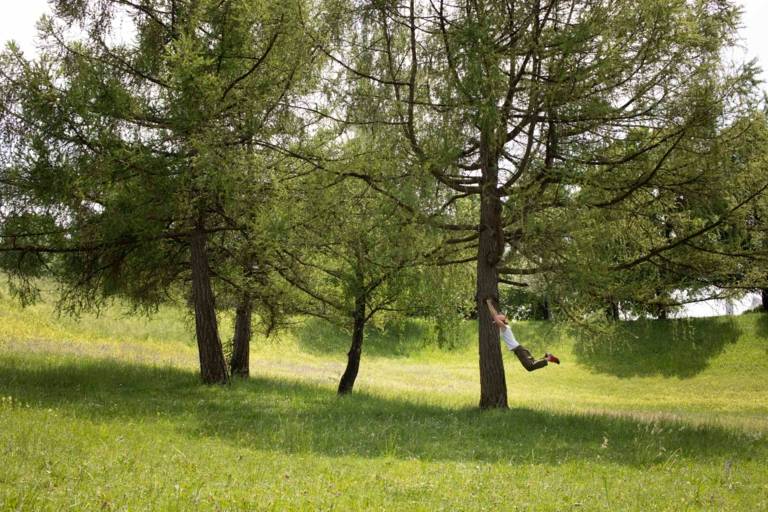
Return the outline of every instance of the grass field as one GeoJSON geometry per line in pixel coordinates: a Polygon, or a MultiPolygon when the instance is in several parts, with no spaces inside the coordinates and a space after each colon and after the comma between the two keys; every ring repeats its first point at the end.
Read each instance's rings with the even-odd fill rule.
{"type": "MultiPolygon", "coordinates": [[[[510,411],[478,411],[479,389],[472,325],[466,325],[466,342],[454,351],[440,351],[427,341],[434,335],[426,324],[414,321],[399,329],[370,334],[354,394],[338,400],[334,390],[343,368],[347,340],[339,332],[312,321],[303,321],[273,339],[254,339],[251,360],[252,378],[227,387],[198,385],[196,351],[189,332],[190,318],[169,307],[153,318],[129,317],[117,306],[97,317],[57,318],[46,303],[22,310],[6,297],[0,299],[0,510],[644,510],[768,510],[768,317],[756,313],[734,318],[626,323],[608,336],[536,322],[515,324],[516,335],[537,354],[551,348],[564,362],[530,374],[505,354],[510,411]]],[[[229,337],[231,321],[223,319],[223,332],[229,337]]]]}

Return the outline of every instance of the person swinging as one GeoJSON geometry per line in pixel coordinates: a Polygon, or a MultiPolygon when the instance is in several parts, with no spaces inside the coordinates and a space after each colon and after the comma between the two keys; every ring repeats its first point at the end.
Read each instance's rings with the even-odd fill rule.
{"type": "Polygon", "coordinates": [[[518,343],[513,334],[507,320],[506,316],[497,312],[491,299],[486,299],[486,303],[493,321],[500,330],[500,334],[504,342],[510,351],[514,352],[517,357],[525,369],[530,372],[544,367],[551,363],[560,364],[560,359],[550,353],[546,353],[542,359],[536,360],[526,348],[518,343]]]}

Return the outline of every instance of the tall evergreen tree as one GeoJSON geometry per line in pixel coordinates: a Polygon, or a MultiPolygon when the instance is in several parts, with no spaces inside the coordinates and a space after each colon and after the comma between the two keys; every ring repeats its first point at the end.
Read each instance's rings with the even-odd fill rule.
{"type": "MultiPolygon", "coordinates": [[[[672,154],[698,154],[718,136],[716,126],[738,115],[755,82],[752,68],[730,71],[721,63],[722,47],[733,42],[739,13],[732,1],[712,0],[659,2],[650,0],[580,2],[567,0],[424,2],[411,1],[404,3],[362,3],[346,13],[350,36],[322,48],[354,81],[341,91],[361,92],[360,81],[368,84],[367,95],[383,104],[376,116],[354,122],[376,122],[400,131],[403,150],[413,163],[414,175],[428,176],[456,195],[446,200],[452,204],[474,196],[474,221],[466,229],[466,239],[476,242],[476,300],[479,313],[480,407],[507,407],[507,392],[497,330],[483,305],[486,298],[498,298],[500,280],[520,280],[527,276],[554,273],[589,280],[588,272],[577,272],[598,229],[585,229],[577,223],[602,210],[643,207],[639,194],[675,183],[691,182],[693,188],[709,178],[706,172],[693,180],[694,168],[672,166],[672,154]],[[363,53],[369,56],[363,64],[355,58],[363,53]]],[[[622,252],[611,266],[616,272],[647,264],[672,246],[643,246],[645,254],[622,252]]],[[[707,231],[693,218],[678,227],[677,239],[689,239],[707,231]]],[[[376,186],[411,209],[419,208],[382,181],[376,186]]],[[[755,198],[752,190],[741,199],[755,198]]]]}
{"type": "Polygon", "coordinates": [[[76,2],[54,1],[54,16],[41,21],[42,53],[30,62],[13,46],[2,55],[2,129],[5,139],[2,167],[3,238],[4,268],[21,279],[48,268],[62,279],[69,303],[89,306],[116,293],[150,306],[164,299],[171,285],[190,282],[202,378],[205,383],[226,382],[228,377],[216,320],[212,275],[226,237],[248,230],[241,221],[243,205],[232,202],[240,189],[254,192],[249,201],[257,204],[269,176],[254,174],[253,155],[301,136],[302,127],[286,104],[289,97],[302,94],[310,81],[313,52],[300,21],[304,7],[301,2],[195,1],[161,0],[134,2],[97,0],[76,2]]]}
{"type": "Polygon", "coordinates": [[[434,314],[453,297],[441,295],[450,286],[439,286],[439,280],[425,276],[425,265],[437,263],[449,253],[439,249],[441,234],[428,231],[414,222],[411,215],[363,181],[353,179],[363,168],[379,176],[396,174],[403,163],[381,158],[377,148],[369,146],[371,133],[362,134],[344,143],[336,163],[325,163],[323,172],[295,183],[303,193],[290,193],[291,197],[302,197],[291,210],[285,210],[275,221],[281,223],[285,234],[282,244],[276,248],[279,257],[272,258],[272,267],[289,285],[282,300],[289,302],[285,307],[292,311],[322,318],[346,330],[351,336],[345,371],[339,381],[338,392],[341,396],[352,392],[360,367],[366,327],[374,318],[383,314],[394,316],[434,314]],[[432,287],[429,294],[423,289],[427,281],[432,287]]]}

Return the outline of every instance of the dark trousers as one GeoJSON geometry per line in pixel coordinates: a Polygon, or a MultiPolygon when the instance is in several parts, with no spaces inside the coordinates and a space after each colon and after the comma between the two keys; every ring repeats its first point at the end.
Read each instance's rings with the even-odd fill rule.
{"type": "Polygon", "coordinates": [[[535,360],[527,349],[521,345],[516,348],[513,351],[523,366],[530,372],[547,366],[548,362],[546,359],[535,360]]]}

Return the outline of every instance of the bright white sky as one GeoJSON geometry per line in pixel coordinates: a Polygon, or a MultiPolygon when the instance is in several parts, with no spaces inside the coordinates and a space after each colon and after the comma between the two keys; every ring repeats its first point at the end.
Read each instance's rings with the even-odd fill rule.
{"type": "MultiPolygon", "coordinates": [[[[36,31],[35,24],[41,15],[49,11],[47,0],[0,0],[3,14],[0,18],[0,43],[4,44],[9,39],[15,39],[27,54],[34,52],[36,31]]],[[[741,33],[745,56],[736,58],[746,60],[756,57],[764,70],[768,69],[768,31],[765,26],[765,22],[768,18],[768,0],[737,0],[744,8],[741,33]]],[[[763,78],[768,80],[768,74],[764,71],[763,78]]]]}

